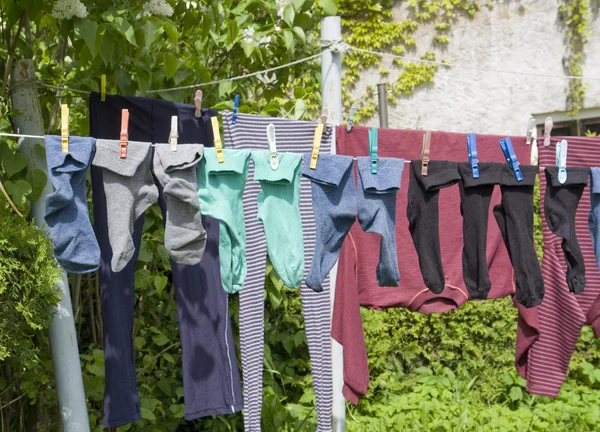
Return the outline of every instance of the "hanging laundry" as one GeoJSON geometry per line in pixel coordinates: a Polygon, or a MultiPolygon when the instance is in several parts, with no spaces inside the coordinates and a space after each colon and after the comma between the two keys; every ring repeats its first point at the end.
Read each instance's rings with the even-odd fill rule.
{"type": "MultiPolygon", "coordinates": [[[[580,170],[566,167],[567,178],[565,183],[559,186],[555,181],[555,169],[549,169],[549,174],[540,176],[540,188],[541,202],[545,202],[548,196],[548,205],[543,205],[542,229],[544,244],[542,271],[545,287],[544,301],[538,307],[527,309],[519,305],[516,363],[519,374],[527,380],[526,390],[530,393],[552,397],[557,397],[568,370],[568,366],[583,325],[592,324],[596,337],[600,337],[600,274],[596,270],[592,239],[589,232],[588,217],[590,210],[590,196],[585,192],[576,205],[577,199],[583,186],[585,173],[580,170]],[[586,269],[595,269],[586,273],[585,290],[577,294],[571,291],[571,287],[580,285],[567,282],[569,276],[574,276],[568,269],[573,263],[568,264],[562,244],[566,240],[561,236],[573,222],[586,269]],[[556,235],[551,229],[556,227],[556,235]]],[[[569,165],[580,167],[600,166],[600,154],[595,150],[600,144],[599,138],[567,137],[569,148],[569,165]]],[[[543,147],[544,138],[538,138],[539,164],[549,168],[556,164],[555,145],[564,138],[552,136],[548,147],[543,147]]],[[[573,237],[567,236],[571,252],[574,246],[573,237]]]]}
{"type": "Polygon", "coordinates": [[[70,136],[68,153],[62,151],[61,136],[45,136],[48,177],[56,190],[46,196],[44,218],[50,230],[50,235],[53,241],[54,253],[57,260],[68,273],[79,274],[91,272],[98,269],[100,262],[100,250],[90,222],[86,194],[86,176],[95,146],[95,138],[70,136]]]}
{"type": "Polygon", "coordinates": [[[520,166],[523,177],[522,181],[517,180],[513,171],[508,165],[504,165],[501,175],[500,185],[502,193],[502,199],[500,204],[494,206],[494,214],[510,257],[515,274],[516,282],[516,297],[517,302],[527,308],[533,307],[541,303],[544,295],[544,282],[535,250],[535,246],[533,234],[533,194],[535,179],[539,170],[538,166],[524,165],[520,166]]]}
{"type": "Polygon", "coordinates": [[[545,168],[546,184],[546,191],[544,201],[544,212],[547,224],[551,231],[558,236],[563,238],[561,245],[567,265],[566,276],[567,284],[571,292],[578,294],[584,291],[586,282],[584,258],[577,237],[575,219],[578,205],[584,190],[587,185],[590,172],[590,168],[572,167],[567,168],[568,176],[564,183],[559,182],[559,167],[551,166],[545,168]]]}
{"type": "Polygon", "coordinates": [[[223,164],[218,162],[215,148],[205,148],[204,158],[200,165],[198,176],[198,197],[203,214],[210,216],[220,221],[220,252],[220,271],[224,290],[231,295],[242,289],[247,274],[246,251],[246,235],[242,197],[247,177],[250,157],[250,151],[242,150],[223,149],[224,160],[223,164]]]}
{"type": "MultiPolygon", "coordinates": [[[[383,309],[389,307],[403,307],[422,313],[443,312],[456,309],[466,302],[470,297],[463,278],[463,223],[461,215],[460,195],[459,186],[440,189],[438,204],[441,260],[444,274],[444,290],[436,295],[425,286],[419,267],[419,261],[409,229],[409,222],[404,211],[408,203],[408,188],[402,188],[397,192],[396,205],[399,210],[396,215],[395,227],[397,240],[398,262],[401,278],[398,289],[386,289],[379,287],[376,277],[378,238],[364,233],[357,223],[353,225],[340,253],[332,325],[332,336],[344,346],[344,397],[355,404],[368,391],[369,371],[360,310],[360,305],[375,309],[383,309]]],[[[499,298],[514,294],[515,286],[512,277],[512,267],[498,227],[495,223],[488,226],[485,250],[487,273],[492,284],[487,298],[499,298]]],[[[379,157],[402,157],[416,161],[420,159],[424,132],[387,129],[379,129],[379,157]]],[[[465,150],[466,134],[435,132],[431,136],[430,153],[431,158],[443,157],[453,162],[463,162],[468,159],[465,150]]],[[[356,156],[368,156],[368,127],[353,126],[351,133],[345,133],[345,127],[341,126],[336,130],[337,154],[356,156]]],[[[478,155],[480,160],[505,163],[503,154],[498,147],[499,136],[487,135],[477,135],[478,155]]],[[[529,160],[531,147],[525,146],[525,138],[512,137],[515,152],[520,160],[529,160]]],[[[491,192],[490,205],[496,205],[501,199],[499,187],[491,192]]],[[[402,183],[409,182],[412,169],[406,168],[403,173],[402,183]]]]}
{"type": "MultiPolygon", "coordinates": [[[[171,260],[171,270],[179,319],[185,408],[184,415],[189,420],[215,415],[233,413],[242,409],[241,386],[228,308],[228,297],[222,288],[219,266],[219,221],[203,215],[202,224],[207,233],[205,250],[201,263],[193,266],[181,265],[171,260]]],[[[132,237],[135,250],[132,258],[122,271],[116,273],[111,270],[112,251],[110,246],[106,196],[104,191],[102,169],[91,166],[94,210],[94,225],[102,256],[99,273],[102,305],[105,372],[104,425],[109,428],[124,425],[141,418],[140,401],[137,388],[134,350],[132,337],[134,312],[134,280],[135,262],[139,253],[144,219],[142,215],[134,222],[132,237]]],[[[214,145],[210,117],[218,115],[215,110],[201,109],[201,117],[194,117],[195,106],[143,98],[106,95],[106,101],[102,102],[98,93],[90,95],[90,133],[98,138],[114,139],[120,136],[121,109],[129,109],[129,139],[141,142],[167,142],[171,128],[171,116],[178,116],[179,152],[189,143],[199,143],[209,146],[214,145]]],[[[168,198],[156,184],[159,193],[158,202],[165,220],[168,198]]],[[[128,159],[132,146],[128,146],[128,159]]]]}
{"type": "MultiPolygon", "coordinates": [[[[240,292],[240,338],[244,387],[244,425],[246,431],[260,431],[262,406],[262,379],[264,356],[264,293],[267,241],[261,229],[262,222],[258,221],[259,211],[257,198],[262,191],[259,181],[255,180],[254,166],[250,164],[247,183],[243,195],[245,223],[248,237],[246,248],[248,275],[244,288],[240,292]]],[[[317,419],[317,432],[331,431],[333,398],[330,329],[330,310],[329,281],[325,280],[322,293],[317,293],[302,284],[300,289],[316,399],[317,419]]],[[[267,150],[267,126],[272,123],[277,132],[277,152],[305,153],[311,152],[316,123],[281,119],[238,113],[236,123],[232,125],[232,112],[222,112],[224,137],[228,149],[267,150]]],[[[310,182],[303,178],[300,183],[300,210],[303,232],[305,269],[310,267],[315,244],[314,235],[316,228],[311,202],[310,182]]],[[[320,150],[322,155],[331,152],[332,127],[326,126],[322,137],[320,150]]]]}
{"type": "Polygon", "coordinates": [[[323,282],[338,258],[342,244],[351,227],[357,219],[365,232],[379,234],[381,238],[379,260],[376,271],[379,286],[397,286],[400,278],[396,248],[395,223],[396,207],[396,194],[399,188],[404,165],[404,159],[378,158],[376,175],[371,172],[371,157],[361,157],[357,158],[358,186],[355,186],[353,157],[348,156],[328,155],[324,154],[319,156],[318,167],[314,170],[309,168],[310,155],[305,155],[303,175],[311,180],[313,206],[317,227],[315,252],[310,272],[305,283],[315,291],[321,291],[323,282]]]}

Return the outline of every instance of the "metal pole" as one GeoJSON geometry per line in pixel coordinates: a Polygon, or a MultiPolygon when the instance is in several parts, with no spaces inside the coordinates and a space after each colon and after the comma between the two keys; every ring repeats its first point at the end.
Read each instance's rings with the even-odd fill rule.
{"type": "MultiPolygon", "coordinates": [[[[328,107],[329,113],[328,121],[336,125],[341,124],[342,118],[341,60],[341,53],[325,49],[322,52],[322,107],[328,107]]],[[[343,383],[343,348],[339,343],[332,339],[333,393],[333,432],[345,432],[345,400],[342,393],[343,383]]],[[[324,17],[321,23],[321,40],[326,42],[341,41],[341,18],[338,16],[324,17]]],[[[331,292],[330,292],[332,305],[334,300],[337,271],[337,262],[330,273],[331,292]]],[[[336,153],[334,133],[332,144],[332,153],[336,153]]]]}
{"type": "MultiPolygon", "coordinates": [[[[55,316],[49,330],[59,407],[64,432],[85,432],[90,430],[85,396],[83,386],[78,348],[67,275],[63,270],[62,277],[57,286],[62,293],[61,301],[57,308],[55,316]]],[[[34,65],[32,60],[20,60],[15,63],[11,78],[11,99],[15,125],[19,133],[34,135],[44,135],[43,120],[35,79],[34,65]]],[[[40,139],[24,138],[19,147],[19,151],[28,159],[28,169],[38,168],[47,173],[47,165],[44,157],[34,150],[36,145],[44,146],[44,141],[40,139]]],[[[32,204],[31,214],[36,225],[45,229],[44,212],[45,196],[52,191],[52,184],[48,181],[39,199],[32,204]]]]}
{"type": "Polygon", "coordinates": [[[388,128],[388,110],[387,91],[387,87],[386,83],[381,83],[377,85],[378,91],[378,102],[379,110],[380,128],[388,128]]]}

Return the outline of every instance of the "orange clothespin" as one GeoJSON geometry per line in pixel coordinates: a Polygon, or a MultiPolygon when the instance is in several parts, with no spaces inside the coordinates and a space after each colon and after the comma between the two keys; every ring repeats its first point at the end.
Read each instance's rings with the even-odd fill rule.
{"type": "Polygon", "coordinates": [[[120,158],[125,159],[127,156],[128,130],[129,114],[128,109],[122,109],[122,119],[121,123],[120,142],[120,158]]]}

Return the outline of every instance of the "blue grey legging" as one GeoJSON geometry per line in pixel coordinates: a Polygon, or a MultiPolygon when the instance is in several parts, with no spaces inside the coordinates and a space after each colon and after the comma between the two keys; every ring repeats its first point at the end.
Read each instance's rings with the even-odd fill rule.
{"type": "MultiPolygon", "coordinates": [[[[221,287],[218,249],[219,221],[205,216],[202,220],[208,239],[202,263],[192,266],[179,265],[171,261],[171,267],[180,327],[185,411],[185,418],[189,420],[212,415],[232,413],[242,409],[241,387],[228,311],[227,295],[221,287]]],[[[105,197],[102,180],[102,169],[92,166],[92,178],[94,217],[94,227],[101,251],[100,278],[102,301],[103,332],[105,363],[105,384],[104,427],[114,427],[130,423],[140,418],[140,404],[136,380],[135,357],[132,338],[134,310],[134,272],[140,245],[143,223],[143,215],[135,223],[133,236],[136,252],[133,258],[120,273],[111,272],[111,249],[109,244],[105,197]]],[[[90,99],[90,135],[100,138],[118,139],[122,107],[130,110],[129,138],[135,141],[166,142],[170,129],[170,115],[179,115],[179,143],[197,142],[212,146],[212,133],[210,127],[210,115],[216,115],[215,111],[203,110],[202,118],[194,118],[194,106],[142,98],[133,98],[106,95],[106,102],[100,102],[99,94],[93,93],[90,99]]],[[[155,178],[155,183],[160,190],[159,203],[164,218],[165,210],[165,198],[155,178]]]]}

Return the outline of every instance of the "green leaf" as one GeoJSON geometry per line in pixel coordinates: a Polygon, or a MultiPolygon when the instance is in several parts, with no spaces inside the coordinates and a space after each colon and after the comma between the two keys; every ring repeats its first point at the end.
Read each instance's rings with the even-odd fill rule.
{"type": "Polygon", "coordinates": [[[159,346],[163,346],[167,344],[169,342],[169,338],[165,335],[161,333],[162,334],[157,335],[152,337],[153,342],[157,345],[159,346]]]}
{"type": "Polygon", "coordinates": [[[37,168],[27,172],[26,179],[32,186],[31,199],[36,202],[40,197],[43,190],[47,183],[47,177],[44,171],[37,168]]]}
{"type": "Polygon", "coordinates": [[[306,36],[304,30],[300,27],[296,26],[292,28],[294,32],[303,43],[306,43],[306,36]]]}
{"type": "Polygon", "coordinates": [[[515,386],[511,388],[510,393],[510,399],[513,401],[518,401],[523,399],[523,393],[521,388],[516,386],[515,386]]]}
{"type": "Polygon", "coordinates": [[[166,51],[163,55],[163,64],[167,80],[169,79],[174,75],[178,68],[179,63],[177,58],[174,54],[166,51]]]}
{"type": "Polygon", "coordinates": [[[306,112],[307,108],[306,103],[303,99],[297,99],[295,103],[294,114],[294,119],[299,120],[297,119],[301,119],[306,112]]]}
{"type": "Polygon", "coordinates": [[[146,408],[142,407],[141,408],[141,412],[142,418],[147,419],[145,420],[155,421],[156,419],[156,418],[152,411],[146,408]]]}
{"type": "Polygon", "coordinates": [[[121,17],[117,17],[111,24],[121,35],[125,37],[128,42],[132,45],[137,47],[134,30],[131,24],[127,21],[121,17]]]}
{"type": "Polygon", "coordinates": [[[285,7],[283,14],[283,18],[286,23],[291,27],[293,27],[295,15],[295,11],[293,5],[289,5],[285,7]]]}
{"type": "Polygon", "coordinates": [[[107,31],[102,38],[102,42],[100,50],[100,55],[105,65],[110,66],[108,65],[112,64],[114,53],[115,47],[115,43],[109,32],[107,31]]]}
{"type": "Polygon", "coordinates": [[[283,34],[286,47],[288,51],[292,51],[294,47],[294,37],[292,31],[288,30],[284,30],[283,34]]]}
{"type": "Polygon", "coordinates": [[[163,276],[155,276],[153,282],[156,289],[159,295],[161,295],[163,291],[167,284],[168,279],[166,276],[162,275],[163,276]]]}
{"type": "Polygon", "coordinates": [[[76,19],[74,23],[75,32],[83,39],[91,54],[94,59],[98,53],[99,48],[97,45],[97,35],[98,25],[96,22],[92,21],[87,18],[82,19],[76,19]]]}
{"type": "Polygon", "coordinates": [[[219,97],[220,99],[224,99],[230,95],[233,89],[233,84],[230,80],[225,82],[221,82],[219,85],[219,97]]]}
{"type": "Polygon", "coordinates": [[[337,15],[337,0],[320,0],[320,4],[323,10],[325,16],[333,16],[337,15]]]}
{"type": "Polygon", "coordinates": [[[239,29],[237,21],[233,20],[230,20],[227,29],[227,44],[228,48],[232,47],[234,45],[239,34],[239,29]]]}
{"type": "Polygon", "coordinates": [[[185,405],[181,404],[170,405],[169,410],[172,412],[174,417],[179,418],[183,418],[184,416],[184,406],[185,405]]]}
{"type": "Polygon", "coordinates": [[[160,35],[161,23],[151,18],[145,22],[143,26],[144,42],[145,46],[148,47],[154,43],[160,35]]]}
{"type": "Polygon", "coordinates": [[[171,363],[175,363],[175,361],[172,355],[168,353],[163,353],[163,358],[167,361],[171,363]]]}
{"type": "Polygon", "coordinates": [[[175,25],[172,21],[166,21],[163,26],[166,33],[169,39],[173,44],[177,44],[178,43],[178,39],[179,33],[175,25]]]}
{"type": "Polygon", "coordinates": [[[0,160],[3,166],[6,173],[9,178],[23,170],[27,166],[27,161],[25,157],[21,154],[17,152],[13,152],[5,142],[0,145],[0,160]]]}
{"type": "Polygon", "coordinates": [[[247,58],[249,58],[252,54],[254,52],[255,46],[256,45],[252,44],[242,41],[241,45],[242,45],[243,50],[246,57],[247,58]]]}
{"type": "Polygon", "coordinates": [[[301,9],[304,4],[306,0],[293,0],[292,4],[297,11],[301,9]]]}
{"type": "Polygon", "coordinates": [[[9,180],[4,182],[4,186],[6,191],[17,206],[22,207],[26,205],[27,201],[27,196],[32,192],[32,188],[30,184],[26,181],[21,179],[14,182],[9,180]]]}

